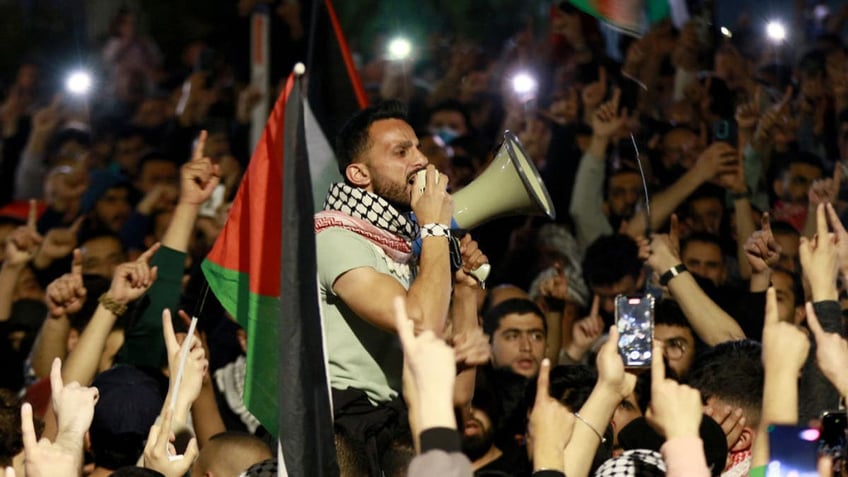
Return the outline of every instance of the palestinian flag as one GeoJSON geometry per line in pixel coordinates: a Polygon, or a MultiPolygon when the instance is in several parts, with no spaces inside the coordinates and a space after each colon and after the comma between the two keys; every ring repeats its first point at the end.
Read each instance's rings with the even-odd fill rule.
{"type": "Polygon", "coordinates": [[[290,475],[337,475],[328,382],[323,347],[323,334],[318,302],[312,198],[304,125],[304,104],[301,81],[292,75],[274,106],[238,191],[227,222],[202,266],[210,288],[224,307],[246,331],[248,344],[244,402],[247,408],[273,436],[279,436],[286,469],[290,475]]]}
{"type": "Polygon", "coordinates": [[[671,15],[671,7],[668,0],[569,0],[572,5],[586,13],[606,22],[625,33],[635,36],[640,36],[645,33],[650,25],[671,15]]]}

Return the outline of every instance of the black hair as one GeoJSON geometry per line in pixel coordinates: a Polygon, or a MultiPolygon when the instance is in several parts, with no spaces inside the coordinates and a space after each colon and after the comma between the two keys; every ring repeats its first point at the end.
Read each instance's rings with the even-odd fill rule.
{"type": "Polygon", "coordinates": [[[542,322],[545,333],[547,333],[547,323],[545,319],[544,314],[538,306],[533,301],[523,298],[512,298],[503,301],[490,309],[483,317],[483,331],[490,336],[494,336],[495,331],[498,329],[501,319],[509,314],[535,314],[542,322]]]}
{"type": "Polygon", "coordinates": [[[373,123],[381,120],[396,119],[407,121],[407,109],[399,100],[389,100],[358,112],[346,122],[337,135],[335,143],[335,151],[340,173],[344,178],[347,166],[355,162],[358,158],[368,147],[370,139],[369,134],[370,127],[373,123]]]}
{"type": "Polygon", "coordinates": [[[116,233],[108,229],[98,227],[94,228],[89,228],[83,227],[78,236],[78,243],[81,248],[85,242],[100,238],[112,238],[118,242],[121,246],[122,250],[126,249],[119,235],[116,233]]]}
{"type": "Polygon", "coordinates": [[[164,152],[157,149],[152,148],[145,151],[139,158],[137,167],[137,171],[141,171],[147,163],[157,161],[165,162],[169,162],[177,165],[177,162],[175,161],[164,152]]]}
{"type": "Polygon", "coordinates": [[[777,162],[779,171],[778,178],[782,177],[789,169],[792,164],[804,164],[818,168],[824,173],[825,168],[821,157],[811,152],[805,151],[791,151],[783,154],[775,155],[774,160],[777,162]]]}
{"type": "Polygon", "coordinates": [[[797,236],[800,237],[801,235],[799,231],[793,226],[786,221],[778,220],[771,220],[770,225],[773,235],[781,234],[797,236]]]}
{"type": "Polygon", "coordinates": [[[638,244],[630,237],[623,234],[614,234],[600,237],[590,244],[585,253],[582,265],[585,283],[591,287],[596,286],[606,286],[615,284],[627,276],[638,278],[644,265],[639,258],[638,244]]]}
{"type": "Polygon", "coordinates": [[[791,271],[783,267],[777,266],[772,267],[772,273],[782,273],[789,276],[792,281],[792,290],[795,300],[795,307],[802,306],[804,305],[804,297],[805,297],[802,283],[802,279],[799,273],[791,271]]]}
{"type": "Polygon", "coordinates": [[[655,308],[655,324],[661,324],[671,326],[683,327],[693,331],[693,336],[695,335],[694,330],[677,302],[670,299],[665,299],[658,302],[655,308]]]}
{"type": "Polygon", "coordinates": [[[461,114],[465,122],[468,129],[471,129],[471,121],[468,108],[460,102],[452,99],[448,99],[437,104],[429,110],[427,118],[429,124],[429,121],[435,113],[443,111],[454,111],[461,114]]]}
{"type": "Polygon", "coordinates": [[[56,155],[64,144],[73,141],[78,143],[83,146],[88,147],[91,145],[91,135],[89,132],[74,128],[66,128],[59,131],[51,137],[44,154],[48,157],[52,157],[56,155]]]}
{"type": "Polygon", "coordinates": [[[748,339],[721,343],[703,353],[694,363],[689,373],[689,385],[699,390],[705,403],[714,397],[729,405],[742,407],[749,426],[755,427],[759,424],[763,395],[764,369],[761,356],[762,352],[762,344],[748,339]]]}
{"type": "Polygon", "coordinates": [[[721,251],[722,245],[719,237],[714,234],[705,232],[693,232],[680,242],[680,251],[681,255],[690,243],[697,242],[716,245],[721,251]]]}
{"type": "Polygon", "coordinates": [[[13,458],[23,450],[23,445],[21,427],[21,416],[20,409],[22,401],[11,391],[6,389],[0,389],[0,431],[0,465],[4,466],[11,466],[13,458]]]}

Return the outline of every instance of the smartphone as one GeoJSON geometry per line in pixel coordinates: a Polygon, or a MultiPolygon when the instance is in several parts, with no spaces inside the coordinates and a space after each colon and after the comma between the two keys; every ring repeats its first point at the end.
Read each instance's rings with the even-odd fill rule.
{"type": "Polygon", "coordinates": [[[624,363],[625,367],[638,368],[650,366],[652,355],[655,301],[653,296],[649,295],[639,296],[632,296],[618,295],[615,300],[615,314],[617,326],[619,333],[618,349],[624,363]]]}
{"type": "Polygon", "coordinates": [[[817,464],[820,433],[818,429],[803,426],[785,425],[769,425],[768,432],[770,455],[765,477],[818,477],[817,464]]]}
{"type": "Polygon", "coordinates": [[[716,141],[726,142],[735,148],[738,144],[738,129],[735,120],[731,119],[722,119],[715,122],[712,129],[713,135],[713,140],[716,141]]]}
{"type": "Polygon", "coordinates": [[[819,454],[832,457],[834,466],[833,465],[834,475],[841,475],[841,471],[844,465],[844,458],[846,447],[846,412],[844,411],[834,410],[836,411],[825,411],[821,417],[822,427],[819,443],[819,454]]]}

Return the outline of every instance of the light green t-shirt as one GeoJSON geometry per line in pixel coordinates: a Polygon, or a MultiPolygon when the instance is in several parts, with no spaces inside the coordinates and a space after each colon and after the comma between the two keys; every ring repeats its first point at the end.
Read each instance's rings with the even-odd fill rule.
{"type": "Polygon", "coordinates": [[[331,386],[337,389],[353,388],[364,391],[372,402],[385,402],[397,397],[402,381],[403,354],[397,335],[380,329],[357,316],[333,291],[333,285],[337,278],[346,272],[357,268],[368,267],[395,278],[407,290],[413,278],[411,265],[396,262],[368,240],[353,232],[339,228],[326,228],[316,235],[317,266],[322,315],[324,322],[331,386]]]}

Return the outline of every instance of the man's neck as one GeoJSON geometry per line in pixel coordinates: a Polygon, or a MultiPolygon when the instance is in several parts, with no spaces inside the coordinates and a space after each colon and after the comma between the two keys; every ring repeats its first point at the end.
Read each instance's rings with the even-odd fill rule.
{"type": "Polygon", "coordinates": [[[482,468],[501,457],[503,452],[495,446],[493,444],[488,451],[483,456],[476,460],[472,464],[472,470],[476,471],[482,468]]]}
{"type": "Polygon", "coordinates": [[[95,468],[89,476],[90,477],[108,477],[115,471],[100,467],[95,467],[95,468]]]}

